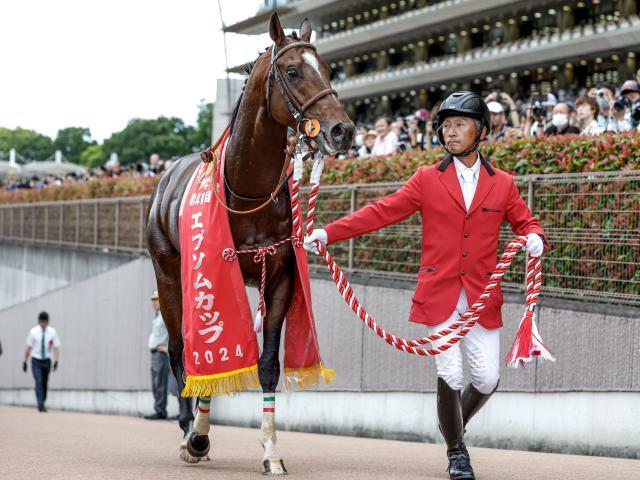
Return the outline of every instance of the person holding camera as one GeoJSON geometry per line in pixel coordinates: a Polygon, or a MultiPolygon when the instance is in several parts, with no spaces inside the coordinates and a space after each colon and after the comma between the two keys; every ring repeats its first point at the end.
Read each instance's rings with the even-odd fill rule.
{"type": "Polygon", "coordinates": [[[429,111],[425,109],[421,109],[416,112],[409,121],[409,125],[408,132],[411,149],[415,149],[424,150],[428,148],[427,143],[429,143],[429,139],[426,134],[426,129],[429,119],[429,111]]]}
{"type": "Polygon", "coordinates": [[[622,84],[620,93],[622,97],[617,101],[622,105],[626,103],[629,114],[628,120],[630,120],[631,126],[634,129],[640,129],[640,87],[639,83],[633,80],[627,80],[622,84]],[[626,101],[622,99],[626,99],[626,101]]]}
{"type": "MultiPolygon", "coordinates": [[[[510,126],[516,128],[516,129],[520,127],[520,120],[516,104],[510,95],[505,92],[494,91],[485,98],[485,104],[490,105],[492,101],[502,106],[502,111],[504,114],[504,120],[503,122],[505,126],[510,126]]],[[[505,136],[505,131],[501,137],[505,136]]]]}
{"type": "Polygon", "coordinates": [[[550,93],[545,96],[532,102],[527,109],[526,121],[523,131],[524,136],[535,136],[540,137],[544,136],[544,131],[547,125],[546,124],[547,118],[551,116],[554,108],[557,104],[557,98],[552,94],[550,93]]]}
{"type": "Polygon", "coordinates": [[[626,118],[626,112],[628,101],[625,96],[617,100],[615,98],[615,86],[608,84],[600,84],[595,88],[590,90],[588,95],[596,100],[600,113],[597,118],[598,124],[603,132],[614,132],[627,131],[632,129],[631,123],[626,118]]]}

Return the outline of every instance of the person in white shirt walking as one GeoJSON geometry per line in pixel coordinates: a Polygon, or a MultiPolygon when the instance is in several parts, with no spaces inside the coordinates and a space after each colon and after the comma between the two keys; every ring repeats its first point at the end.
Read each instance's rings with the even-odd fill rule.
{"type": "Polygon", "coordinates": [[[30,331],[26,341],[27,346],[22,367],[25,373],[28,369],[27,361],[31,358],[31,367],[35,382],[35,389],[38,408],[39,412],[46,412],[45,402],[47,397],[48,379],[51,370],[56,371],[58,367],[61,343],[59,338],[55,329],[49,326],[49,316],[46,311],[42,311],[38,317],[38,326],[32,328],[30,331]],[[52,356],[54,361],[53,366],[51,362],[52,356]]]}

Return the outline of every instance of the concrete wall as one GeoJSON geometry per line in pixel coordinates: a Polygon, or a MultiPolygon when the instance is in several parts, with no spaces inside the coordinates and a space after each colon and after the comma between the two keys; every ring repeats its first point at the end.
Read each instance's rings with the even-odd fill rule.
{"type": "MultiPolygon", "coordinates": [[[[471,437],[476,444],[635,457],[640,449],[640,330],[639,310],[543,298],[540,310],[540,331],[557,358],[555,363],[533,364],[525,369],[502,371],[500,390],[476,423],[471,437]]],[[[32,377],[20,370],[26,335],[40,309],[47,309],[62,339],[62,356],[60,370],[51,376],[50,407],[134,414],[150,412],[152,403],[149,387],[149,355],[145,346],[153,313],[148,298],[155,285],[151,264],[148,258],[140,258],[100,274],[0,311],[0,336],[5,352],[0,359],[0,403],[33,404],[32,377]]],[[[282,427],[350,434],[432,441],[438,439],[433,396],[436,382],[434,360],[401,353],[381,341],[352,314],[328,279],[316,278],[311,281],[319,339],[325,365],[336,370],[337,381],[314,392],[279,395],[279,418],[282,427]]],[[[384,327],[407,338],[424,335],[423,329],[406,321],[411,297],[409,285],[358,285],[354,287],[365,306],[384,327]]],[[[259,414],[259,395],[249,394],[216,400],[214,419],[220,422],[254,426],[259,414]]],[[[522,298],[506,296],[502,342],[503,357],[511,343],[522,308],[522,298]]]]}
{"type": "Polygon", "coordinates": [[[109,270],[124,263],[131,261],[131,257],[120,255],[90,252],[85,250],[60,249],[4,242],[0,242],[0,310],[36,297],[50,291],[90,277],[109,270]]]}
{"type": "Polygon", "coordinates": [[[37,313],[46,309],[50,315],[50,325],[57,330],[62,342],[62,352],[59,371],[52,375],[50,385],[53,389],[132,390],[146,389],[149,385],[149,352],[145,349],[153,313],[149,300],[150,294],[156,286],[149,259],[139,258],[124,265],[88,279],[54,291],[13,307],[0,311],[0,338],[5,352],[0,359],[0,388],[23,388],[32,386],[32,378],[20,370],[26,337],[30,328],[37,324],[37,313]]]}

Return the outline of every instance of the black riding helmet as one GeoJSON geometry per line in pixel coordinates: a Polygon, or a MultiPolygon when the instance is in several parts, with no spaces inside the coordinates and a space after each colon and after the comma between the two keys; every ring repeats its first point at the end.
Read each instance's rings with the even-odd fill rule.
{"type": "Polygon", "coordinates": [[[481,122],[474,145],[468,151],[457,154],[462,156],[467,155],[476,150],[481,139],[483,127],[487,127],[487,135],[491,131],[491,119],[489,109],[485,102],[478,94],[468,91],[457,91],[448,96],[442,104],[437,114],[437,133],[441,144],[447,152],[451,154],[446,147],[442,130],[442,124],[447,117],[456,116],[462,116],[472,118],[481,122]]]}

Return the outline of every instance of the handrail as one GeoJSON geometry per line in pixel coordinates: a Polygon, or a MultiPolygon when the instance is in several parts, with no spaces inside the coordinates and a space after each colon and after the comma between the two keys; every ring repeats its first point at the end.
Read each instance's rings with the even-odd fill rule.
{"type": "MultiPolygon", "coordinates": [[[[640,212],[632,207],[640,203],[640,170],[630,171],[592,172],[561,174],[535,174],[513,177],[532,211],[542,222],[552,248],[545,258],[545,292],[557,296],[640,305],[640,281],[634,276],[640,267],[640,212]]],[[[146,212],[151,196],[86,199],[0,205],[0,241],[56,247],[66,247],[146,255],[146,212]]],[[[414,281],[420,253],[420,219],[411,217],[401,223],[379,232],[336,245],[334,254],[348,271],[377,278],[414,281]]],[[[330,222],[400,188],[403,182],[382,182],[366,184],[323,185],[320,195],[317,213],[320,222],[330,222]]],[[[522,290],[524,270],[516,266],[516,271],[505,280],[505,286],[522,290]]],[[[500,234],[500,248],[513,235],[506,227],[500,234]]],[[[311,256],[310,269],[323,270],[319,259],[311,256]]],[[[309,195],[309,187],[300,190],[303,196],[309,195]]]]}

